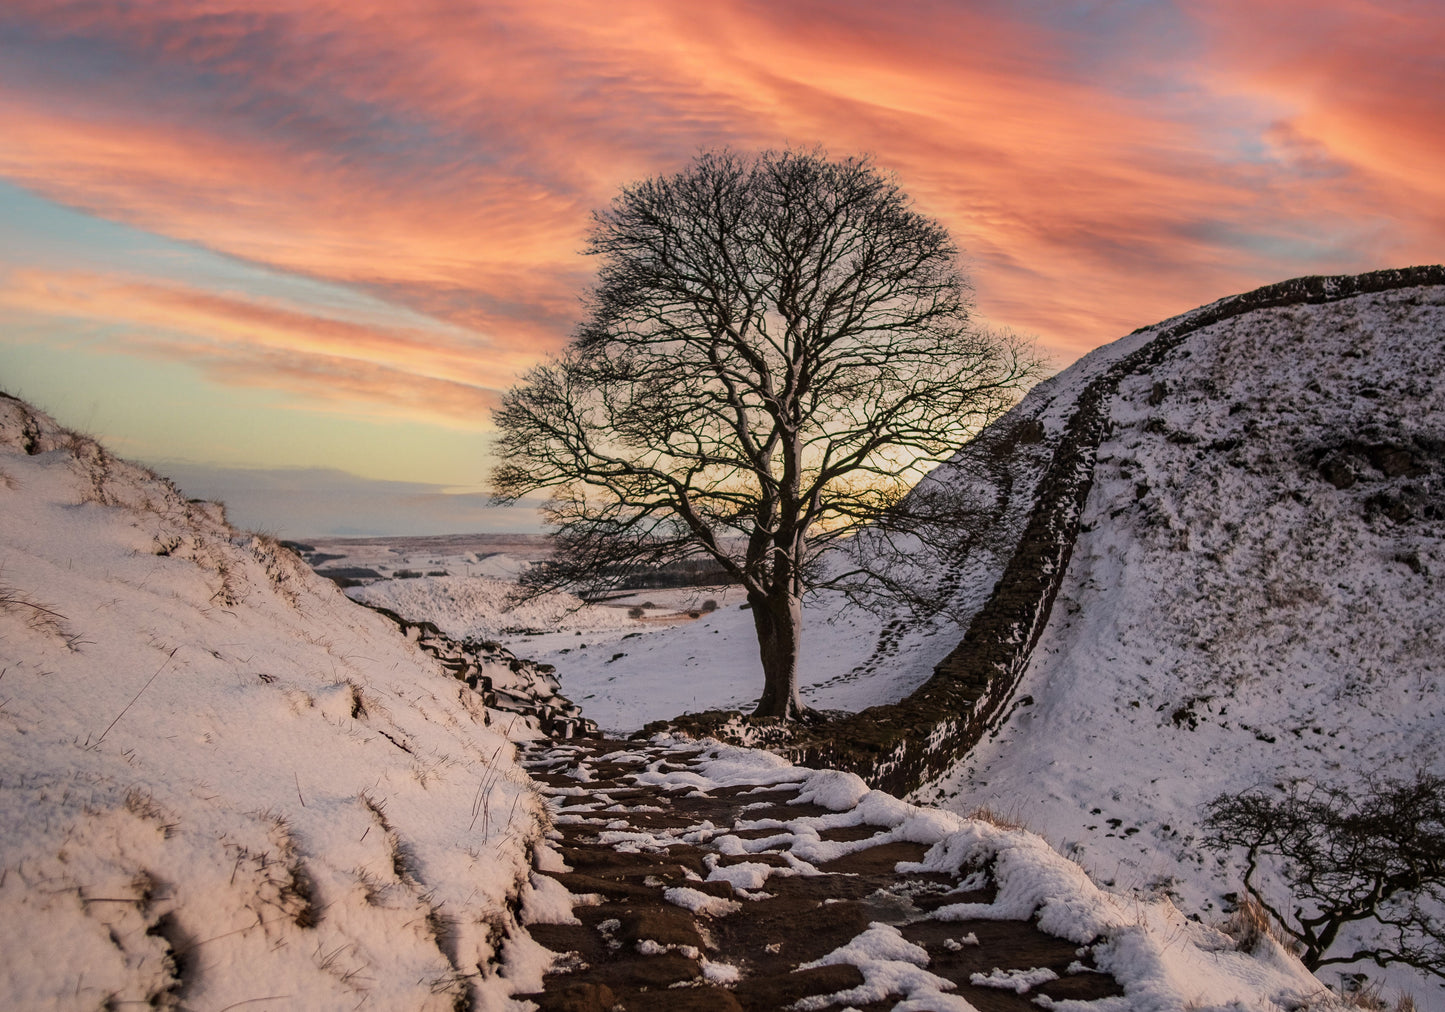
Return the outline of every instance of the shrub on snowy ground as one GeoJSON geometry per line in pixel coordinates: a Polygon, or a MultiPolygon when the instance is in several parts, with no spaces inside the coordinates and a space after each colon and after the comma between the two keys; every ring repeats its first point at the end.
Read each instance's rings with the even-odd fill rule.
{"type": "Polygon", "coordinates": [[[1381,966],[1400,962],[1445,979],[1445,927],[1438,915],[1445,903],[1445,778],[1419,771],[1411,781],[1367,777],[1355,788],[1298,782],[1281,791],[1263,788],[1216,796],[1207,806],[1205,843],[1219,849],[1244,848],[1245,857],[1244,885],[1250,896],[1300,949],[1301,960],[1309,968],[1368,959],[1381,966]],[[1330,953],[1343,927],[1356,921],[1374,921],[1385,928],[1374,944],[1330,953]],[[1282,860],[1278,872],[1290,886],[1292,909],[1272,903],[1263,865],[1268,858],[1282,860]]]}

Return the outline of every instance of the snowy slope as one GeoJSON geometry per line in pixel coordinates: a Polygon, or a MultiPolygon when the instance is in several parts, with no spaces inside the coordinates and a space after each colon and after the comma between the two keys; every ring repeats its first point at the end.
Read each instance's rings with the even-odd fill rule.
{"type": "Polygon", "coordinates": [[[601,607],[583,608],[580,600],[571,594],[551,593],[534,600],[517,601],[514,596],[518,588],[515,582],[488,576],[459,576],[447,575],[383,580],[347,589],[351,598],[369,605],[383,607],[405,616],[424,616],[455,639],[514,637],[532,630],[554,630],[563,625],[574,631],[596,631],[635,630],[639,624],[627,618],[625,609],[601,607]]]}
{"type": "Polygon", "coordinates": [[[529,898],[533,850],[541,845],[543,804],[515,761],[505,722],[376,614],[356,606],[269,540],[232,529],[214,504],[187,502],[172,486],[10,398],[0,398],[0,953],[0,1006],[25,1009],[114,1007],[131,1003],[218,1009],[264,999],[289,1008],[504,1008],[540,965],[533,944],[516,929],[516,909],[529,898]]]}
{"type": "MultiPolygon", "coordinates": [[[[1445,770],[1445,703],[1440,688],[1445,624],[1445,287],[1421,287],[1308,305],[1257,310],[1198,330],[1146,373],[1126,378],[1110,405],[1112,433],[1104,440],[1072,561],[1042,639],[1016,693],[1023,706],[951,776],[915,795],[965,811],[980,803],[1014,813],[1108,883],[1177,895],[1186,908],[1209,908],[1240,885],[1234,870],[1199,847],[1199,807],[1217,793],[1301,777],[1346,784],[1361,771],[1445,770]]],[[[1427,1008],[1445,1008],[1439,984],[1395,974],[1427,1008]]]]}

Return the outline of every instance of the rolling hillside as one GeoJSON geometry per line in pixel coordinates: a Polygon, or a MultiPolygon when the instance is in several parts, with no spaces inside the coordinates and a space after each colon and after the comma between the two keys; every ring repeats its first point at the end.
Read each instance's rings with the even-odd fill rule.
{"type": "Polygon", "coordinates": [[[570,740],[586,730],[543,670],[488,642],[458,643],[427,622],[356,606],[275,541],[231,528],[218,504],[187,500],[168,482],[12,398],[0,396],[0,953],[0,1007],[21,1009],[178,1008],[498,1010],[614,1008],[599,985],[582,979],[590,953],[635,1008],[779,1008],[770,994],[810,995],[805,1007],[998,1008],[1078,994],[1101,999],[1057,1006],[1121,1010],[1341,1007],[1279,948],[1241,950],[1231,935],[1189,920],[1172,904],[1105,892],[1035,835],[909,805],[845,772],[798,769],[760,750],[666,744],[645,754],[606,739],[570,740]],[[831,934],[794,951],[748,944],[747,920],[715,922],[776,895],[756,886],[794,878],[785,935],[804,914],[829,925],[831,934]],[[662,877],[611,883],[597,876],[645,851],[662,877]],[[516,743],[547,727],[559,737],[533,743],[530,763],[545,767],[546,793],[516,762],[516,743]],[[844,857],[874,871],[861,891],[851,864],[832,880],[823,870],[844,857]],[[700,803],[727,822],[696,821],[700,803]]]}
{"type": "MultiPolygon", "coordinates": [[[[1002,709],[1007,715],[967,757],[914,794],[962,811],[983,803],[1014,814],[1108,883],[1174,895],[1189,909],[1211,909],[1240,886],[1234,865],[1200,847],[1200,805],[1218,793],[1302,779],[1350,787],[1366,775],[1445,771],[1445,701],[1441,688],[1445,633],[1445,278],[1438,269],[1406,278],[1415,282],[1331,298],[1280,300],[1194,327],[1189,316],[1141,332],[1099,351],[1034,393],[1020,410],[1047,418],[1045,405],[1071,404],[1080,382],[1154,342],[1168,341],[1104,397],[1102,428],[1066,568],[1002,709]]],[[[1409,985],[1425,1008],[1445,1007],[1439,983],[1397,971],[1389,979],[1409,985]]]]}
{"type": "Polygon", "coordinates": [[[0,849],[0,1006],[17,1009],[176,1008],[502,1008],[548,961],[517,921],[532,900],[531,867],[544,843],[545,804],[517,763],[507,731],[526,737],[529,721],[485,708],[482,697],[403,637],[392,621],[353,604],[274,541],[231,528],[217,504],[188,501],[168,482],[11,398],[0,399],[0,849]]]}

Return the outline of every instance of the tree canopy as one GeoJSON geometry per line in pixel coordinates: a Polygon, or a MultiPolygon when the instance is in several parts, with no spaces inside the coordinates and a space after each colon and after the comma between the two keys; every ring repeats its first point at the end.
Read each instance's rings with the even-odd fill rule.
{"type": "Polygon", "coordinates": [[[816,151],[740,153],[704,152],[682,172],[629,185],[595,218],[585,251],[601,260],[596,286],[587,295],[587,317],[565,351],[528,372],[506,395],[494,418],[500,434],[493,490],[503,503],[549,489],[546,518],[559,537],[558,551],[536,579],[600,588],[634,570],[696,557],[712,558],[746,592],[757,629],[766,682],[757,714],[786,717],[800,714],[796,677],[803,592],[822,578],[818,554],[862,525],[901,515],[900,504],[919,477],[1012,403],[1035,365],[1021,341],[978,327],[970,317],[969,288],[957,269],[959,251],[941,224],[916,211],[896,182],[865,158],[831,159],[816,151]]]}

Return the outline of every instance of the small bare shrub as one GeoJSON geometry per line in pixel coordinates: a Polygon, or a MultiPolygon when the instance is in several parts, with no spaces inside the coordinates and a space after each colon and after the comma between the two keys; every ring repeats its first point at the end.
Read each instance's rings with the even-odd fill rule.
{"type": "Polygon", "coordinates": [[[1398,962],[1445,979],[1445,927],[1432,912],[1445,900],[1445,778],[1421,771],[1408,781],[1370,775],[1347,787],[1299,781],[1216,796],[1205,808],[1206,845],[1222,852],[1243,851],[1245,862],[1243,882],[1247,894],[1299,948],[1302,963],[1313,972],[1326,965],[1372,960],[1379,967],[1398,962]],[[1331,952],[1345,925],[1373,921],[1382,930],[1368,943],[1343,952],[1331,952]],[[1286,909],[1271,904],[1263,878],[1277,861],[1292,898],[1286,909]]]}

